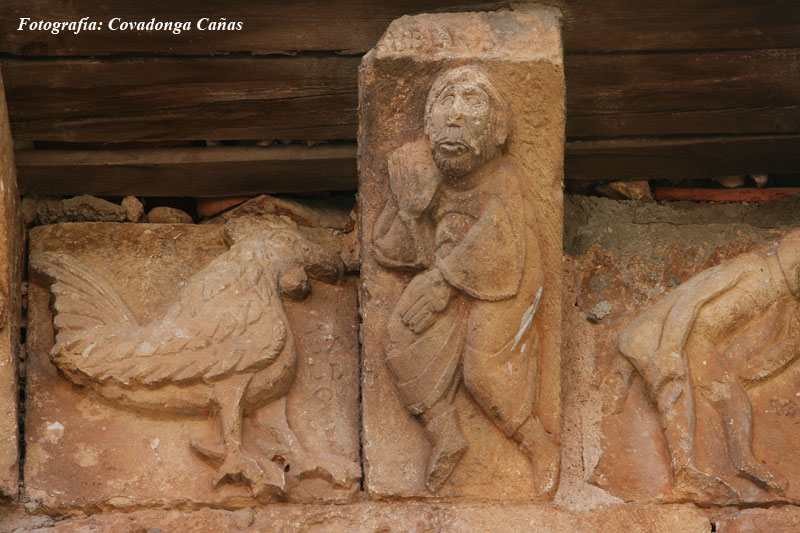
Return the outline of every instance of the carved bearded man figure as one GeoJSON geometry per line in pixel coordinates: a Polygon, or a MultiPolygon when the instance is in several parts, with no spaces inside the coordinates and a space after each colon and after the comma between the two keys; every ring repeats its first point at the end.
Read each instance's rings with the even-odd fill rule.
{"type": "Polygon", "coordinates": [[[475,67],[465,66],[446,71],[435,80],[427,97],[423,139],[405,144],[388,156],[388,169],[392,195],[376,222],[373,235],[375,255],[382,266],[414,272],[388,320],[387,362],[408,411],[419,420],[432,447],[427,468],[426,485],[435,492],[449,476],[467,448],[452,400],[462,382],[476,403],[507,437],[515,440],[534,466],[534,478],[542,492],[553,492],[557,478],[558,450],[554,437],[543,428],[536,415],[538,339],[539,334],[533,320],[539,299],[546,293],[534,208],[530,191],[522,176],[503,156],[511,124],[507,102],[485,74],[475,67]]]}

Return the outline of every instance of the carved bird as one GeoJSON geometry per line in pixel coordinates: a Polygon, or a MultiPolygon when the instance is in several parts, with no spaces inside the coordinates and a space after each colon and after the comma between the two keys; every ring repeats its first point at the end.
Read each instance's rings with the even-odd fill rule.
{"type": "Polygon", "coordinates": [[[286,417],[286,396],[295,377],[296,357],[295,343],[282,304],[281,294],[302,299],[311,288],[306,274],[334,283],[344,271],[339,256],[302,238],[296,229],[275,223],[254,230],[252,225],[233,220],[224,229],[231,248],[192,276],[163,315],[147,324],[141,324],[111,285],[99,275],[66,254],[41,253],[31,256],[31,268],[51,281],[56,339],[50,354],[52,362],[72,382],[89,387],[107,399],[124,407],[157,412],[196,412],[221,419],[222,443],[189,442],[193,451],[217,469],[213,486],[226,482],[248,485],[255,498],[266,492],[281,498],[286,495],[285,470],[300,479],[319,476],[341,487],[360,477],[360,468],[351,461],[332,454],[310,454],[292,431],[286,417]],[[251,441],[263,454],[256,455],[244,448],[242,418],[262,408],[270,409],[270,427],[253,427],[251,441]]]}

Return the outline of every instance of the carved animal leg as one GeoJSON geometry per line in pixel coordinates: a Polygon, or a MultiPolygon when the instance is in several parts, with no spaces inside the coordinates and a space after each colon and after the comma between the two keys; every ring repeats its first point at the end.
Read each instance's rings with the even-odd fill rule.
{"type": "Polygon", "coordinates": [[[630,362],[623,357],[618,356],[614,358],[611,366],[602,383],[601,389],[603,404],[603,413],[611,415],[622,413],[634,376],[634,369],[630,362]]]}
{"type": "Polygon", "coordinates": [[[301,442],[290,426],[286,414],[286,398],[282,397],[262,409],[255,420],[258,427],[253,431],[257,434],[253,442],[266,453],[272,453],[276,450],[283,450],[283,454],[279,453],[288,468],[287,472],[298,480],[313,478],[321,478],[338,487],[348,486],[361,477],[361,469],[359,465],[343,457],[323,452],[310,452],[301,442]],[[269,442],[263,434],[268,432],[278,443],[269,442]]]}
{"type": "Polygon", "coordinates": [[[678,493],[687,495],[691,497],[710,498],[715,501],[728,501],[739,497],[738,491],[716,476],[700,471],[696,466],[694,437],[696,420],[693,394],[687,377],[670,381],[664,384],[657,396],[657,405],[670,453],[675,487],[678,493]]]}
{"type": "Polygon", "coordinates": [[[534,472],[534,477],[538,491],[547,494],[552,494],[557,486],[560,461],[560,452],[554,436],[546,430],[536,416],[529,416],[512,437],[531,462],[534,472]]]}
{"type": "Polygon", "coordinates": [[[280,496],[285,494],[285,482],[282,468],[269,461],[264,466],[242,447],[241,437],[242,433],[242,408],[241,401],[242,391],[246,389],[246,380],[242,383],[226,383],[216,387],[220,417],[222,426],[223,446],[207,446],[192,440],[191,445],[197,453],[211,462],[220,462],[214,481],[215,488],[224,483],[242,483],[248,485],[255,498],[267,491],[273,492],[280,496]]]}
{"type": "Polygon", "coordinates": [[[712,403],[721,415],[731,457],[732,462],[740,474],[770,492],[783,495],[788,485],[786,478],[769,468],[755,457],[752,449],[753,427],[752,406],[744,390],[738,382],[718,382],[714,384],[717,389],[712,397],[712,403]]]}
{"type": "Polygon", "coordinates": [[[428,412],[421,415],[426,436],[432,447],[428,462],[426,476],[426,486],[433,492],[437,492],[450,475],[467,449],[467,444],[459,425],[457,413],[454,407],[445,400],[439,400],[428,412]]]}

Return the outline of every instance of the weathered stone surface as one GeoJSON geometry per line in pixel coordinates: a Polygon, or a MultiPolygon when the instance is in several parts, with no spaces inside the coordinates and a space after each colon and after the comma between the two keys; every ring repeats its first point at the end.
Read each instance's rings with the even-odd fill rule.
{"type": "Polygon", "coordinates": [[[800,530],[800,508],[789,506],[784,506],[765,509],[747,509],[718,521],[716,531],[723,533],[760,533],[764,532],[777,533],[794,533],[800,530]]]}
{"type": "Polygon", "coordinates": [[[559,455],[562,186],[564,90],[559,27],[555,12],[542,9],[528,12],[470,13],[426,15],[397,19],[362,63],[360,83],[360,203],[362,210],[362,253],[363,433],[367,486],[372,498],[406,496],[525,500],[551,496],[557,484],[559,455]]]}
{"type": "Polygon", "coordinates": [[[2,79],[0,76],[0,200],[1,204],[0,213],[0,496],[15,497],[18,491],[18,441],[17,412],[18,394],[17,373],[20,333],[20,311],[21,307],[20,292],[23,241],[13,148],[2,79]]]}
{"type": "Polygon", "coordinates": [[[134,196],[127,196],[122,200],[121,205],[126,211],[127,220],[131,222],[139,222],[142,218],[144,214],[144,208],[142,202],[134,196]]]}
{"type": "Polygon", "coordinates": [[[255,509],[242,509],[237,511],[205,510],[191,512],[177,511],[142,511],[124,514],[95,515],[89,518],[61,521],[39,528],[20,519],[18,531],[35,531],[58,533],[82,533],[88,531],[113,531],[117,533],[138,533],[144,531],[178,532],[183,531],[236,531],[290,533],[296,532],[355,533],[393,532],[426,533],[433,531],[448,533],[531,531],[557,532],[564,531],[601,531],[607,533],[647,532],[652,533],[708,533],[711,529],[709,520],[701,510],[685,505],[646,506],[642,505],[616,505],[583,512],[571,512],[551,506],[530,504],[525,505],[479,504],[470,505],[444,504],[434,505],[398,502],[393,504],[368,503],[351,505],[286,505],[255,509]]]}
{"type": "Polygon", "coordinates": [[[604,196],[614,199],[643,200],[653,200],[652,192],[648,181],[617,181],[597,186],[596,190],[604,196]]]}
{"type": "Polygon", "coordinates": [[[224,197],[198,198],[196,201],[198,215],[202,217],[211,217],[240,204],[250,199],[250,196],[241,196],[237,197],[224,197]]]}
{"type": "Polygon", "coordinates": [[[782,232],[800,224],[798,199],[767,206],[638,205],[627,208],[625,217],[617,214],[618,203],[600,199],[582,199],[571,204],[572,218],[585,209],[585,224],[569,231],[567,249],[576,254],[575,269],[569,273],[577,290],[569,299],[576,303],[572,314],[584,313],[606,300],[613,310],[600,323],[570,323],[571,343],[565,344],[566,382],[567,428],[581,433],[581,460],[586,478],[618,497],[634,501],[692,501],[720,504],[798,501],[798,462],[790,451],[800,436],[790,422],[798,383],[796,363],[797,309],[796,281],[797,231],[782,232]],[[658,343],[678,342],[669,351],[677,363],[671,368],[660,359],[658,343]],[[572,409],[579,411],[577,428],[572,428],[572,409]],[[667,323],[685,317],[684,329],[667,323]]]}
{"type": "Polygon", "coordinates": [[[180,224],[179,223],[191,224],[193,220],[191,216],[185,212],[179,209],[166,206],[159,206],[150,210],[147,215],[147,221],[151,223],[180,224]]]}
{"type": "Polygon", "coordinates": [[[148,507],[197,508],[205,506],[236,508],[277,499],[293,501],[349,501],[359,489],[357,320],[354,279],[341,279],[342,267],[336,253],[303,240],[292,226],[264,226],[243,219],[225,226],[130,224],[68,224],[38,227],[31,231],[31,277],[29,311],[26,438],[26,496],[49,512],[64,510],[133,509],[148,507]],[[299,299],[281,301],[278,290],[299,299]],[[52,283],[53,311],[48,307],[52,283]],[[54,348],[54,314],[57,328],[54,348]]]}
{"type": "Polygon", "coordinates": [[[298,198],[278,197],[267,195],[261,195],[246,201],[211,220],[210,223],[219,223],[232,218],[247,216],[257,218],[266,215],[286,216],[301,226],[324,228],[346,231],[351,231],[353,224],[351,220],[352,197],[320,198],[298,198]]]}
{"type": "Polygon", "coordinates": [[[36,223],[41,224],[52,224],[60,222],[91,222],[95,221],[114,222],[121,222],[127,220],[127,211],[125,207],[103,199],[88,195],[81,195],[66,199],[50,198],[35,199],[34,203],[36,214],[36,223]]]}

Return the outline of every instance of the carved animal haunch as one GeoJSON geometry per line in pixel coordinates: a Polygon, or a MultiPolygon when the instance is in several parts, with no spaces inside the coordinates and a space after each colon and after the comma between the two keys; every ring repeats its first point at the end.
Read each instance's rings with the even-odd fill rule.
{"type": "MultiPolygon", "coordinates": [[[[321,477],[341,487],[361,477],[359,466],[339,456],[309,453],[293,432],[286,418],[286,395],[295,379],[296,355],[294,340],[281,300],[282,294],[302,299],[310,288],[306,272],[333,283],[343,274],[340,259],[287,229],[271,229],[237,242],[191,278],[163,315],[147,324],[140,324],[109,282],[74,259],[63,254],[43,253],[31,256],[31,268],[51,280],[57,337],[51,352],[52,362],[71,382],[88,387],[119,406],[154,413],[191,412],[220,417],[222,429],[221,443],[190,441],[191,449],[216,468],[215,486],[224,482],[248,484],[254,497],[268,492],[282,498],[287,493],[285,471],[298,478],[321,477]],[[243,435],[242,418],[264,408],[271,410],[270,427],[255,427],[243,435]],[[243,436],[264,453],[258,457],[243,448],[243,436]]],[[[235,227],[230,226],[227,234],[235,240],[235,227]]]]}
{"type": "Polygon", "coordinates": [[[619,339],[619,349],[623,357],[617,359],[605,382],[607,411],[620,412],[635,373],[641,377],[658,413],[670,454],[674,485],[679,496],[706,499],[721,503],[738,501],[740,496],[735,488],[715,474],[698,469],[695,457],[696,400],[703,399],[712,406],[724,431],[730,461],[739,476],[776,495],[784,495],[789,482],[782,474],[758,459],[753,450],[754,419],[748,390],[778,376],[800,357],[800,315],[797,310],[800,299],[800,229],[786,234],[767,252],[744,254],[697,275],[637,317],[622,332],[619,339]]]}

